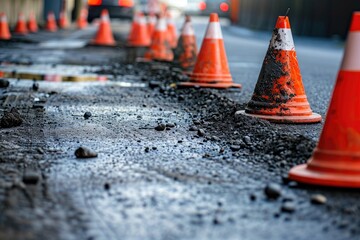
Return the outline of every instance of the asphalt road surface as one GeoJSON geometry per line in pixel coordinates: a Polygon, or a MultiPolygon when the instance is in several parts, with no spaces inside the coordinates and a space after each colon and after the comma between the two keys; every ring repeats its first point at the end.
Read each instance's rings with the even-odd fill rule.
{"type": "MultiPolygon", "coordinates": [[[[174,89],[172,83],[184,79],[183,75],[173,66],[163,63],[124,63],[127,59],[127,49],[123,47],[114,48],[85,46],[95,31],[94,27],[79,31],[68,30],[57,33],[41,33],[12,41],[0,43],[0,60],[2,69],[9,69],[16,78],[9,78],[10,87],[0,89],[0,116],[13,107],[19,111],[24,123],[17,127],[0,128],[0,239],[221,239],[242,239],[246,240],[269,239],[360,239],[360,195],[358,191],[305,186],[286,181],[286,172],[293,166],[308,160],[321,131],[322,123],[310,125],[276,125],[246,117],[234,116],[235,111],[243,109],[252,94],[271,35],[265,32],[254,32],[229,25],[224,19],[222,28],[230,67],[234,80],[243,85],[242,91],[190,90],[174,89]],[[38,81],[39,89],[33,87],[33,81],[21,79],[36,76],[61,79],[70,75],[75,78],[107,76],[108,82],[52,82],[38,81]],[[73,153],[82,145],[98,153],[97,158],[77,159],[73,153]],[[268,184],[274,184],[274,191],[281,195],[272,200],[263,191],[268,184]],[[311,200],[314,194],[320,194],[327,200],[320,204],[311,200]],[[90,118],[84,118],[85,111],[91,113],[90,118]]],[[[343,43],[339,41],[294,37],[304,84],[312,109],[324,117],[341,59],[343,43]]],[[[123,46],[130,23],[113,22],[116,37],[123,46]]],[[[195,18],[193,22],[199,45],[205,33],[207,18],[195,18]]]]}

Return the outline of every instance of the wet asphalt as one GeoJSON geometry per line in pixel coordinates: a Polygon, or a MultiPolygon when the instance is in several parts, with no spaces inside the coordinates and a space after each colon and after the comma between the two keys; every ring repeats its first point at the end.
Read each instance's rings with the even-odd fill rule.
{"type": "MultiPolygon", "coordinates": [[[[302,186],[284,181],[283,176],[292,165],[306,161],[317,141],[322,125],[271,125],[266,122],[234,117],[234,110],[241,109],[250,98],[257,79],[270,37],[269,33],[253,32],[229,25],[223,21],[223,32],[231,71],[235,81],[244,85],[240,92],[224,91],[174,90],[167,85],[178,80],[167,65],[123,64],[126,54],[123,48],[74,47],[62,48],[26,43],[1,44],[0,61],[18,63],[27,58],[28,63],[47,64],[81,64],[101,66],[112,81],[91,83],[59,83],[39,82],[39,91],[32,90],[32,81],[11,79],[9,88],[1,91],[1,110],[17,107],[25,120],[21,127],[1,129],[0,170],[2,174],[0,189],[1,208],[0,221],[0,239],[38,239],[48,235],[58,239],[304,239],[359,239],[359,192],[355,191],[302,186]],[[75,156],[74,151],[82,145],[98,153],[98,158],[81,159],[75,156]],[[327,198],[326,204],[315,204],[310,201],[313,194],[321,194],[327,198]],[[36,173],[39,182],[27,181],[29,169],[36,173]],[[272,194],[265,195],[264,188],[272,182],[272,194]],[[161,123],[167,128],[161,132],[154,129],[161,123]],[[160,82],[158,86],[148,88],[150,81],[160,82]],[[33,52],[39,52],[48,57],[45,62],[42,55],[36,56],[33,52]],[[85,112],[90,112],[92,116],[84,118],[85,112]],[[290,153],[283,147],[290,147],[290,153]]],[[[308,98],[313,110],[324,116],[341,59],[343,42],[294,38],[308,98]]],[[[63,32],[65,39],[86,40],[95,30],[90,29],[83,32],[63,32]]],[[[207,19],[195,18],[194,23],[199,43],[205,31],[207,19]]],[[[113,25],[119,33],[119,40],[124,39],[124,22],[113,25]]],[[[43,42],[42,36],[35,36],[36,41],[43,42]]]]}

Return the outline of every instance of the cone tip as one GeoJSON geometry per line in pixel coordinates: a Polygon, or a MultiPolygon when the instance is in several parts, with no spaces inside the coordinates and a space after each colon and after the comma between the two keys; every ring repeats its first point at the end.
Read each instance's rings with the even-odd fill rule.
{"type": "Polygon", "coordinates": [[[219,22],[219,18],[217,13],[211,13],[210,16],[210,22],[219,22]]]}
{"type": "Polygon", "coordinates": [[[279,28],[277,29],[284,28],[288,29],[292,28],[290,26],[289,18],[286,16],[279,16],[277,20],[277,22],[275,28],[279,28]]]}
{"type": "Polygon", "coordinates": [[[350,31],[360,31],[360,11],[355,12],[353,14],[352,21],[350,29],[350,31]]]}
{"type": "Polygon", "coordinates": [[[101,16],[108,15],[109,14],[107,9],[103,9],[101,12],[101,16]]]}

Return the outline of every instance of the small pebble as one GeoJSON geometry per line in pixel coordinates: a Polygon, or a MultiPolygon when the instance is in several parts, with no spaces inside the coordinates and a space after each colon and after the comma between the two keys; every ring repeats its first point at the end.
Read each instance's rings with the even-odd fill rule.
{"type": "Polygon", "coordinates": [[[32,86],[33,91],[38,91],[39,89],[39,83],[35,82],[34,82],[32,86]]]}
{"type": "Polygon", "coordinates": [[[239,151],[241,148],[241,146],[237,145],[231,145],[230,148],[232,151],[239,151]]]}
{"type": "Polygon", "coordinates": [[[95,152],[85,147],[79,147],[75,152],[75,156],[78,158],[94,158],[98,156],[99,155],[95,152]]]}
{"type": "Polygon", "coordinates": [[[105,183],[104,185],[104,189],[107,190],[111,189],[110,188],[110,184],[109,183],[105,183]]]}
{"type": "Polygon", "coordinates": [[[92,115],[91,112],[85,112],[84,117],[85,119],[89,119],[92,115]]]}
{"type": "Polygon", "coordinates": [[[296,207],[294,203],[292,202],[285,202],[281,207],[281,211],[284,212],[289,213],[293,213],[296,209],[296,207]]]}
{"type": "Polygon", "coordinates": [[[156,129],[154,130],[159,131],[164,131],[166,129],[166,125],[164,124],[160,124],[154,128],[156,129]]]}
{"type": "Polygon", "coordinates": [[[327,202],[327,198],[324,196],[320,194],[315,194],[313,195],[312,195],[310,199],[311,199],[311,203],[321,205],[326,203],[327,202]]]}
{"type": "Polygon", "coordinates": [[[35,172],[31,171],[26,171],[24,175],[22,181],[26,184],[31,184],[36,185],[38,182],[40,178],[39,174],[35,172]]]}
{"type": "Polygon", "coordinates": [[[265,188],[264,191],[268,199],[276,199],[280,197],[281,195],[281,186],[277,184],[273,183],[268,184],[265,188]]]}
{"type": "Polygon", "coordinates": [[[175,127],[175,124],[173,123],[168,123],[167,122],[166,127],[173,128],[175,127]]]}
{"type": "Polygon", "coordinates": [[[7,88],[10,84],[8,80],[4,79],[0,79],[0,88],[7,88]]]}
{"type": "Polygon", "coordinates": [[[189,129],[189,131],[198,131],[198,128],[195,126],[191,126],[189,129]]]}
{"type": "Polygon", "coordinates": [[[202,129],[198,129],[197,135],[201,137],[205,136],[205,131],[202,129]]]}

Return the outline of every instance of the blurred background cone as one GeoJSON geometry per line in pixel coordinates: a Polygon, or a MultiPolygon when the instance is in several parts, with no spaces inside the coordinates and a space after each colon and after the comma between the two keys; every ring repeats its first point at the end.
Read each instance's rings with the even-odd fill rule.
{"type": "Polygon", "coordinates": [[[79,16],[77,20],[77,28],[79,29],[83,29],[87,27],[88,25],[87,19],[88,15],[88,10],[86,9],[82,9],[80,12],[79,16]]]}
{"type": "Polygon", "coordinates": [[[47,16],[47,20],[45,28],[46,30],[52,32],[56,32],[58,28],[57,27],[55,16],[53,12],[51,11],[50,11],[47,16]]]}
{"type": "Polygon", "coordinates": [[[197,55],[197,46],[195,33],[191,23],[191,18],[190,16],[186,16],[185,22],[182,28],[180,38],[179,36],[178,44],[175,50],[174,51],[174,62],[179,65],[185,70],[190,70],[195,66],[197,55]]]}
{"type": "Polygon", "coordinates": [[[339,187],[360,188],[360,97],[359,93],[360,85],[360,11],[354,14],[340,71],[339,72],[323,129],[318,145],[308,163],[292,168],[289,173],[289,179],[309,184],[339,187]]]}
{"type": "Polygon", "coordinates": [[[166,12],[167,30],[167,34],[169,43],[171,48],[176,48],[178,39],[177,34],[177,32],[176,27],[174,21],[170,12],[166,12]]]}
{"type": "Polygon", "coordinates": [[[24,35],[28,34],[28,28],[27,30],[25,15],[23,13],[19,13],[18,18],[18,20],[16,26],[14,30],[15,33],[18,34],[24,35]]]}
{"type": "Polygon", "coordinates": [[[217,88],[240,88],[242,85],[233,83],[232,77],[229,68],[225,48],[220,24],[218,15],[215,13],[211,13],[209,22],[205,37],[204,37],[200,51],[198,55],[196,63],[193,71],[190,75],[190,82],[179,83],[179,87],[194,87],[217,88]]]}
{"type": "Polygon", "coordinates": [[[114,39],[111,27],[110,19],[109,17],[108,10],[104,9],[103,9],[101,13],[101,18],[97,33],[95,37],[92,41],[92,44],[96,45],[111,46],[115,46],[116,44],[115,40],[114,39]]]}
{"type": "Polygon", "coordinates": [[[8,23],[7,18],[5,14],[6,13],[0,13],[0,39],[5,40],[11,39],[11,36],[8,23]]]}
{"type": "Polygon", "coordinates": [[[28,30],[33,33],[37,32],[38,30],[38,26],[37,21],[33,12],[31,13],[30,13],[27,26],[28,26],[28,30]]]}
{"type": "Polygon", "coordinates": [[[243,112],[244,114],[268,120],[272,122],[287,123],[315,123],[320,122],[322,118],[319,114],[313,113],[308,102],[303,84],[292,35],[288,16],[279,16],[277,21],[269,47],[264,60],[263,64],[252,98],[243,112]]]}
{"type": "Polygon", "coordinates": [[[155,14],[154,13],[150,13],[152,14],[149,14],[148,19],[148,25],[147,23],[148,30],[150,37],[154,34],[155,29],[157,21],[157,18],[155,14]]]}
{"type": "Polygon", "coordinates": [[[158,20],[154,34],[152,38],[152,42],[150,48],[145,54],[145,58],[148,59],[153,60],[168,61],[172,61],[174,56],[172,50],[168,41],[167,32],[167,26],[166,19],[162,16],[160,16],[159,20],[158,20]]]}
{"type": "Polygon", "coordinates": [[[61,29],[65,29],[69,27],[69,24],[66,12],[64,11],[66,10],[64,10],[60,12],[59,21],[59,26],[61,29]]]}
{"type": "Polygon", "coordinates": [[[128,46],[137,47],[145,47],[150,46],[151,42],[151,39],[148,30],[145,15],[141,12],[136,12],[134,18],[130,32],[127,43],[128,46]]]}

